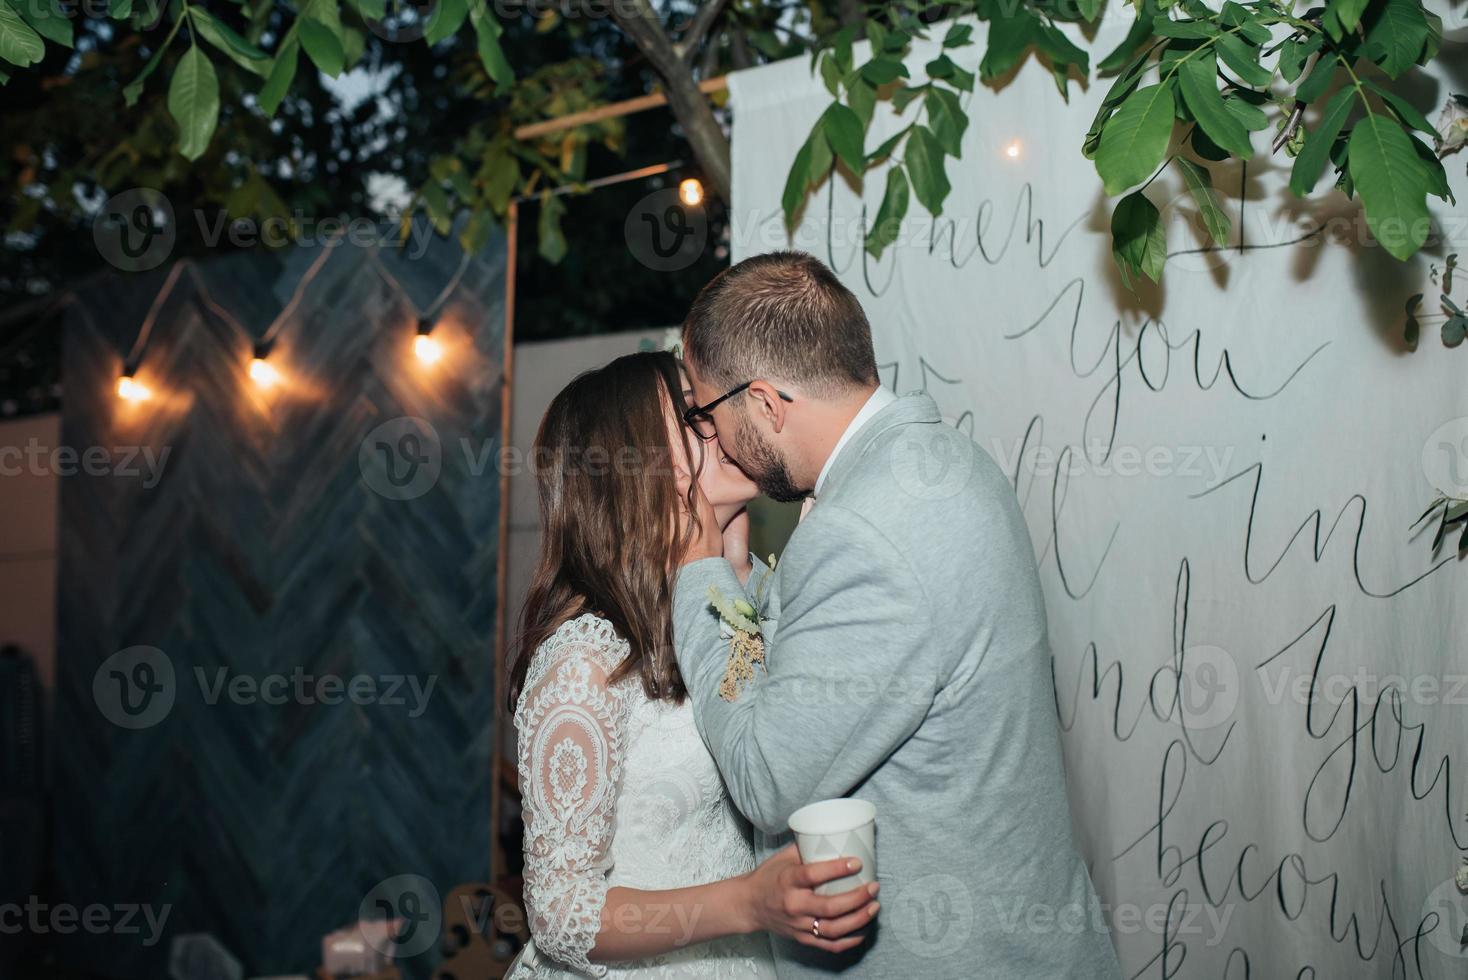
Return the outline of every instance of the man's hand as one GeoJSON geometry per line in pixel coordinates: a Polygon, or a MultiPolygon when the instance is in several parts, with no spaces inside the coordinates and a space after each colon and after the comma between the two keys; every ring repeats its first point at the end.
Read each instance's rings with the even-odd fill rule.
{"type": "Polygon", "coordinates": [[[679,467],[676,474],[680,498],[685,504],[680,523],[680,534],[689,535],[689,523],[696,524],[679,565],[685,565],[707,558],[717,558],[723,555],[722,533],[712,506],[700,487],[683,468],[679,467]],[[689,513],[686,507],[687,493],[690,485],[693,489],[695,513],[689,513]]]}

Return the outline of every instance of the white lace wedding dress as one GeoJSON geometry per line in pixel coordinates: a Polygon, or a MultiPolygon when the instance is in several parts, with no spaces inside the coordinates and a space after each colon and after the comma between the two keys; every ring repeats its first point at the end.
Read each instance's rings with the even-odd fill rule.
{"type": "MultiPolygon", "coordinates": [[[[755,867],[748,827],[730,802],[716,767],[695,727],[691,707],[648,700],[636,675],[610,686],[607,679],[629,650],[607,621],[588,613],[563,624],[534,655],[515,714],[525,825],[525,898],[532,940],[511,971],[508,979],[589,977],[646,978],[775,978],[768,940],[763,934],[718,939],[645,960],[607,964],[591,964],[586,955],[595,943],[607,890],[615,886],[653,890],[691,886],[737,876],[755,867]]],[[[670,912],[657,923],[650,915],[639,927],[666,929],[675,937],[686,934],[691,914],[670,912]]]]}

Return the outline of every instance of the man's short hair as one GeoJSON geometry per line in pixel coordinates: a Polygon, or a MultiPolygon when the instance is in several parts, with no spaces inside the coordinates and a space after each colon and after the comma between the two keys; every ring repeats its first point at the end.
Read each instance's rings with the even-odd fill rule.
{"type": "Polygon", "coordinates": [[[714,387],[733,387],[755,379],[781,380],[812,394],[828,395],[878,382],[870,325],[858,300],[821,261],[810,255],[792,250],[752,256],[720,273],[704,287],[691,308],[683,328],[683,346],[702,379],[714,387]]]}

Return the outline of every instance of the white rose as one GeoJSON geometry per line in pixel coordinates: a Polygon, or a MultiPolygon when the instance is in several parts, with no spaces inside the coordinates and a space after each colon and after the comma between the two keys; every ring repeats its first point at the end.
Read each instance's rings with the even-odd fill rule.
{"type": "Polygon", "coordinates": [[[1459,867],[1456,873],[1456,885],[1460,892],[1468,894],[1468,863],[1459,867]]]}
{"type": "Polygon", "coordinates": [[[1459,95],[1453,95],[1447,100],[1436,124],[1438,135],[1438,151],[1440,155],[1455,151],[1468,141],[1468,100],[1459,95]]]}

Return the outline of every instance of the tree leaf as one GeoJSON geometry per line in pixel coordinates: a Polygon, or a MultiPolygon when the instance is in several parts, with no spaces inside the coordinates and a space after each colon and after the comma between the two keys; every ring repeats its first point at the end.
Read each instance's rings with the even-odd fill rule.
{"type": "Polygon", "coordinates": [[[537,226],[538,234],[538,254],[552,264],[558,264],[568,251],[568,247],[561,225],[566,209],[559,196],[542,193],[537,226]]]}
{"type": "Polygon", "coordinates": [[[1249,131],[1258,131],[1269,127],[1269,117],[1262,109],[1236,94],[1232,94],[1223,100],[1225,108],[1249,131]]]}
{"type": "Polygon", "coordinates": [[[1313,190],[1330,156],[1331,149],[1351,110],[1355,94],[1354,89],[1347,87],[1336,92],[1326,105],[1319,122],[1315,128],[1307,131],[1303,148],[1295,158],[1290,179],[1290,189],[1297,196],[1304,197],[1313,190]]]}
{"type": "Polygon", "coordinates": [[[1419,0],[1387,0],[1375,23],[1366,34],[1365,52],[1391,77],[1395,78],[1417,63],[1429,36],[1429,27],[1419,0]]]}
{"type": "Polygon", "coordinates": [[[1039,21],[1028,7],[1020,6],[1010,16],[1000,17],[990,21],[987,48],[979,67],[980,78],[989,81],[1005,74],[1015,67],[1033,42],[1039,21]]]}
{"type": "Polygon", "coordinates": [[[873,86],[879,88],[884,85],[888,84],[900,77],[907,77],[907,70],[900,60],[888,57],[878,57],[862,66],[860,70],[860,76],[873,86]]]}
{"type": "Polygon", "coordinates": [[[859,176],[864,172],[865,162],[864,144],[865,128],[857,114],[849,107],[838,102],[832,102],[823,115],[821,128],[833,151],[852,173],[859,176]]]}
{"type": "Polygon", "coordinates": [[[1166,237],[1157,208],[1140,192],[1133,192],[1120,200],[1112,214],[1113,256],[1121,272],[1124,283],[1130,288],[1133,280],[1141,274],[1158,282],[1166,257],[1166,237]]]}
{"type": "Polygon", "coordinates": [[[925,98],[925,106],[928,116],[928,123],[946,153],[956,158],[961,156],[962,137],[969,121],[960,104],[957,94],[948,89],[934,88],[928,91],[925,98]]]}
{"type": "Polygon", "coordinates": [[[1164,14],[1155,18],[1152,25],[1154,34],[1163,37],[1182,39],[1207,39],[1218,33],[1218,28],[1212,21],[1202,20],[1173,20],[1164,14]]]}
{"type": "Polygon", "coordinates": [[[436,5],[425,27],[424,40],[429,46],[433,46],[456,34],[463,24],[468,14],[468,8],[465,0],[437,0],[436,5]]]}
{"type": "Polygon", "coordinates": [[[1436,129],[1423,113],[1400,96],[1386,89],[1370,79],[1363,79],[1363,83],[1380,97],[1403,124],[1409,127],[1431,135],[1437,135],[1436,129]]]}
{"type": "Polygon", "coordinates": [[[1155,171],[1166,152],[1171,136],[1175,111],[1175,102],[1172,83],[1166,82],[1138,89],[1125,99],[1101,131],[1095,158],[1096,167],[1103,181],[1106,193],[1114,195],[1143,181],[1155,171]]]}
{"type": "Polygon", "coordinates": [[[196,4],[188,7],[193,28],[212,45],[241,67],[257,75],[266,76],[272,64],[268,54],[242,37],[227,24],[212,15],[203,7],[196,4]]]}
{"type": "Polygon", "coordinates": [[[483,4],[477,1],[471,12],[471,18],[475,31],[479,58],[490,78],[499,86],[510,86],[514,81],[514,72],[499,41],[502,28],[494,18],[482,9],[483,4]]]}
{"type": "Polygon", "coordinates": [[[332,78],[340,77],[345,65],[345,50],[338,33],[328,25],[312,16],[303,16],[297,21],[301,45],[310,59],[320,71],[332,78]]]}
{"type": "Polygon", "coordinates": [[[1266,44],[1273,38],[1269,27],[1259,20],[1252,11],[1233,0],[1226,0],[1220,9],[1220,19],[1223,24],[1239,28],[1238,34],[1256,46],[1266,44]]]}
{"type": "Polygon", "coordinates": [[[1211,173],[1204,167],[1179,155],[1177,161],[1182,171],[1185,183],[1199,209],[1205,228],[1216,245],[1223,246],[1227,244],[1231,221],[1222,208],[1212,182],[1211,173]]]}
{"type": "Polygon", "coordinates": [[[823,81],[829,93],[834,97],[838,96],[840,91],[841,72],[834,58],[830,53],[826,52],[821,55],[819,62],[819,70],[823,81]]]}
{"type": "Polygon", "coordinates": [[[1307,103],[1313,103],[1322,96],[1329,87],[1336,74],[1338,62],[1336,55],[1323,53],[1304,81],[1298,84],[1295,91],[1296,99],[1307,103]]]}
{"type": "Polygon", "coordinates": [[[1353,129],[1348,144],[1349,173],[1365,207],[1368,226],[1379,243],[1394,257],[1404,261],[1425,243],[1431,220],[1426,205],[1427,183],[1423,165],[1406,133],[1393,119],[1370,111],[1353,129]]]}
{"type": "Polygon", "coordinates": [[[1155,37],[1152,27],[1152,16],[1144,13],[1134,21],[1127,35],[1121,43],[1103,58],[1096,66],[1098,72],[1104,74],[1120,70],[1126,67],[1141,46],[1155,37]]]}
{"type": "Polygon", "coordinates": [[[1359,23],[1361,16],[1369,5],[1369,0],[1329,0],[1327,7],[1330,13],[1345,31],[1350,32],[1355,30],[1359,23]]]}
{"type": "Polygon", "coordinates": [[[174,71],[167,98],[168,109],[179,128],[179,152],[190,161],[198,159],[206,150],[217,125],[220,105],[218,79],[211,62],[197,45],[192,45],[180,60],[174,71]]]}
{"type": "Polygon", "coordinates": [[[972,43],[971,38],[973,31],[972,25],[955,23],[948,30],[942,42],[942,47],[948,49],[961,47],[972,43]]]}
{"type": "Polygon", "coordinates": [[[73,48],[73,24],[54,4],[51,0],[5,0],[14,11],[38,34],[47,40],[64,47],[73,48]]]}
{"type": "Polygon", "coordinates": [[[45,45],[40,35],[34,30],[5,2],[0,2],[0,58],[22,68],[27,67],[42,60],[45,53],[45,45]]]}
{"type": "Polygon", "coordinates": [[[858,116],[864,128],[868,126],[873,116],[876,102],[876,91],[864,80],[859,78],[846,90],[846,102],[858,116]]]}
{"type": "Polygon", "coordinates": [[[1209,55],[1192,57],[1180,63],[1177,70],[1180,91],[1187,106],[1201,127],[1215,144],[1243,160],[1251,159],[1253,151],[1248,132],[1242,122],[1229,111],[1217,86],[1214,57],[1209,55]]]}
{"type": "Polygon", "coordinates": [[[809,138],[801,147],[792,163],[782,195],[782,206],[787,230],[793,230],[795,226],[795,217],[805,198],[811,175],[810,167],[812,152],[811,140],[809,138]]]}
{"type": "Polygon", "coordinates": [[[1245,84],[1258,88],[1268,86],[1275,73],[1259,64],[1258,58],[1258,50],[1246,44],[1235,35],[1225,33],[1219,35],[1215,43],[1215,49],[1227,67],[1231,69],[1245,84]]]}
{"type": "Polygon", "coordinates": [[[925,127],[913,126],[906,145],[904,157],[913,191],[919,202],[935,217],[941,215],[943,203],[951,189],[945,170],[944,152],[935,135],[925,127]]]}
{"type": "Polygon", "coordinates": [[[288,37],[278,51],[265,82],[258,96],[258,104],[268,118],[274,115],[289,89],[297,69],[299,49],[299,44],[295,37],[288,37]]]}
{"type": "Polygon", "coordinates": [[[903,218],[909,208],[909,183],[901,166],[893,166],[888,171],[884,197],[871,227],[867,233],[865,247],[872,256],[879,258],[887,246],[897,239],[903,218]]]}

